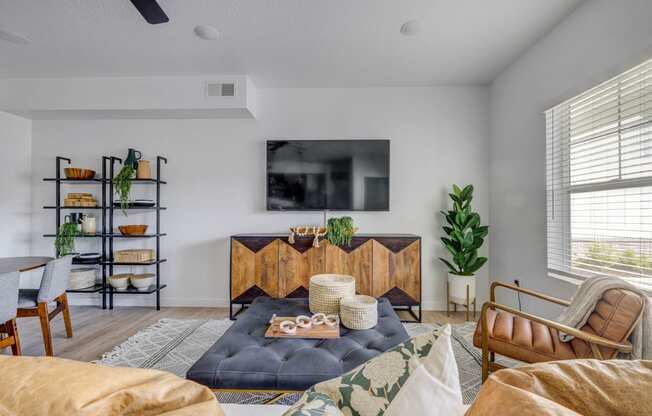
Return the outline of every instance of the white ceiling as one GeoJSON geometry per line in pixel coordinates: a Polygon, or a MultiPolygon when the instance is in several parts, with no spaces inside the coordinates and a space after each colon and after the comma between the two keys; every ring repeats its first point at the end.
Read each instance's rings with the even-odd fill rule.
{"type": "Polygon", "coordinates": [[[28,45],[16,45],[0,41],[0,77],[136,76],[223,73],[248,74],[258,87],[284,86],[304,87],[391,85],[480,84],[489,83],[511,62],[575,8],[582,0],[159,0],[160,4],[170,18],[170,23],[153,26],[146,23],[128,0],[0,0],[0,29],[25,36],[32,42],[28,45]],[[223,34],[219,41],[207,41],[196,38],[192,29],[199,24],[215,25],[223,34]],[[410,19],[417,19],[421,30],[417,36],[407,37],[399,33],[400,26],[410,19]]]}

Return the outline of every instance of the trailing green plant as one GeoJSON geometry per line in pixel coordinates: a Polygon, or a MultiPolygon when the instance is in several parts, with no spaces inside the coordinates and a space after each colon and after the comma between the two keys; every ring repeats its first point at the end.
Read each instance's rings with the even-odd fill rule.
{"type": "Polygon", "coordinates": [[[77,224],[71,223],[64,223],[60,225],[55,242],[56,257],[61,257],[70,253],[74,252],[75,248],[75,237],[78,235],[77,224]]]}
{"type": "Polygon", "coordinates": [[[337,218],[339,217],[330,218],[327,223],[327,230],[326,237],[331,244],[339,246],[345,245],[350,246],[355,230],[353,224],[353,218],[346,216],[337,218]]]}
{"type": "Polygon", "coordinates": [[[126,209],[128,208],[129,204],[129,200],[131,185],[131,180],[134,175],[136,171],[134,167],[130,165],[124,165],[118,173],[118,174],[114,176],[113,181],[115,192],[120,202],[122,211],[127,215],[126,209]]]}
{"type": "Polygon", "coordinates": [[[443,258],[439,259],[447,265],[451,274],[466,276],[471,276],[486,263],[487,257],[478,257],[478,250],[482,245],[488,233],[488,226],[482,226],[480,215],[472,211],[471,205],[473,190],[473,185],[468,185],[461,189],[457,185],[453,185],[453,193],[448,194],[453,202],[453,209],[448,211],[441,211],[445,218],[448,225],[442,227],[448,237],[442,237],[441,241],[452,257],[452,262],[443,258]]]}

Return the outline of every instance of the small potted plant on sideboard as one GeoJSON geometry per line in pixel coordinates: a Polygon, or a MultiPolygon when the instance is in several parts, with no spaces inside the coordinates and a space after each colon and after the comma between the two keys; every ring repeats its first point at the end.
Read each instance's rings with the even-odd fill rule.
{"type": "Polygon", "coordinates": [[[486,262],[488,258],[478,256],[478,250],[482,245],[488,233],[488,226],[481,225],[481,219],[479,214],[472,211],[471,203],[473,194],[473,185],[467,185],[463,189],[453,184],[453,193],[449,194],[453,202],[452,210],[440,212],[444,215],[447,225],[442,226],[446,236],[441,238],[442,243],[450,254],[451,260],[440,258],[448,267],[448,304],[453,303],[467,306],[467,317],[470,303],[475,304],[475,294],[476,290],[475,274],[486,262]]]}

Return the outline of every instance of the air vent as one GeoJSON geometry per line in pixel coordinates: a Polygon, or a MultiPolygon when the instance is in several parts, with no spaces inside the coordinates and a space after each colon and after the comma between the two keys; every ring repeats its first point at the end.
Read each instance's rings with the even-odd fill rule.
{"type": "Polygon", "coordinates": [[[235,96],[235,83],[206,83],[206,97],[231,97],[235,96]]]}

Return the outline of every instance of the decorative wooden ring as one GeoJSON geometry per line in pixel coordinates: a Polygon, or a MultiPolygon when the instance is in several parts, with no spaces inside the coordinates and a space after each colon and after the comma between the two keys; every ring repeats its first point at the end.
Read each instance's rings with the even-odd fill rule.
{"type": "Polygon", "coordinates": [[[326,320],[326,315],[323,313],[315,313],[311,318],[312,324],[316,326],[324,324],[326,320]]]}
{"type": "Polygon", "coordinates": [[[334,315],[327,315],[324,322],[327,326],[332,327],[336,326],[338,324],[339,318],[338,316],[333,314],[334,315]]]}
{"type": "Polygon", "coordinates": [[[279,329],[283,332],[290,335],[296,334],[297,329],[297,325],[296,323],[292,321],[286,320],[287,321],[282,321],[279,325],[279,329]]]}
{"type": "Polygon", "coordinates": [[[312,318],[304,315],[300,315],[295,318],[295,321],[298,327],[307,329],[312,327],[312,318]]]}

